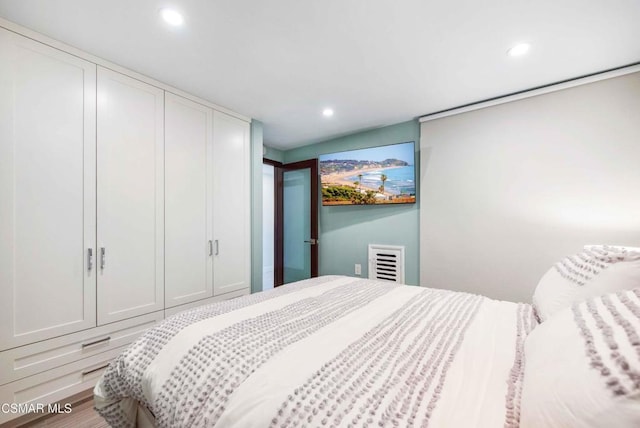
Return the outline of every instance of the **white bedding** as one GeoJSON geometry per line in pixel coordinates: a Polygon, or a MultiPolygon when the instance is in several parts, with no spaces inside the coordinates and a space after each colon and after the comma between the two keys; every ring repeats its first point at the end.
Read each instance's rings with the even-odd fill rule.
{"type": "Polygon", "coordinates": [[[192,426],[248,427],[287,426],[380,426],[489,427],[518,426],[523,363],[523,340],[536,324],[530,305],[496,301],[475,295],[338,276],[328,276],[291,284],[269,291],[188,311],[170,318],[138,340],[109,367],[95,389],[96,408],[113,427],[135,424],[137,401],[152,411],[159,426],[185,427],[192,426]]]}

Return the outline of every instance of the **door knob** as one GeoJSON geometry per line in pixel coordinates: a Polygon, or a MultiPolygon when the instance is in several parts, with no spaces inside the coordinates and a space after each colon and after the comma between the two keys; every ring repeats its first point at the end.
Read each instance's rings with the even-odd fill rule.
{"type": "Polygon", "coordinates": [[[303,242],[308,243],[312,245],[316,245],[318,242],[318,240],[314,238],[309,239],[311,240],[306,240],[303,242]]]}

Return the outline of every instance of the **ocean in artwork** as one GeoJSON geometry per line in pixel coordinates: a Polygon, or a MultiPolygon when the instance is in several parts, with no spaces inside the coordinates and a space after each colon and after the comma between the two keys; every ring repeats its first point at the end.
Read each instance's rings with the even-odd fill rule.
{"type": "MultiPolygon", "coordinates": [[[[362,174],[361,186],[376,189],[382,185],[381,175],[384,174],[388,177],[384,184],[386,192],[398,195],[400,194],[415,195],[416,191],[415,182],[415,168],[412,164],[408,166],[389,168],[381,170],[365,171],[362,174]]],[[[345,178],[353,182],[360,181],[360,177],[356,174],[345,178]]]]}

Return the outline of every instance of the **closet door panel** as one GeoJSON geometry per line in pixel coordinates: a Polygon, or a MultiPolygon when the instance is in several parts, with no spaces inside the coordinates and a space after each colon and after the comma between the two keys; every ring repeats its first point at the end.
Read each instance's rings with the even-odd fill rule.
{"type": "Polygon", "coordinates": [[[99,325],[163,309],[164,303],[163,249],[164,207],[163,193],[164,131],[164,93],[161,89],[98,66],[97,159],[98,217],[98,321],[99,325]]]}
{"type": "Polygon", "coordinates": [[[250,200],[249,167],[250,169],[249,140],[250,128],[249,123],[217,111],[214,114],[214,275],[214,296],[250,287],[250,200]]]}
{"type": "Polygon", "coordinates": [[[212,141],[213,110],[207,107],[170,93],[166,93],[165,118],[165,307],[172,307],[213,296],[212,259],[212,188],[212,164],[213,160],[212,141]]]}
{"type": "Polygon", "coordinates": [[[93,249],[95,242],[95,111],[96,66],[91,63],[0,28],[0,350],[22,345],[95,326],[95,274],[88,267],[87,248],[93,249]]]}

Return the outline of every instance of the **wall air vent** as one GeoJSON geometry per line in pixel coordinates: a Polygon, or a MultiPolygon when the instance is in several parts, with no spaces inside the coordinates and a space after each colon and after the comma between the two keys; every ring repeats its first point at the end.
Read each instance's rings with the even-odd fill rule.
{"type": "Polygon", "coordinates": [[[369,271],[369,279],[384,280],[404,284],[404,256],[405,246],[400,246],[369,244],[368,249],[369,271]]]}

